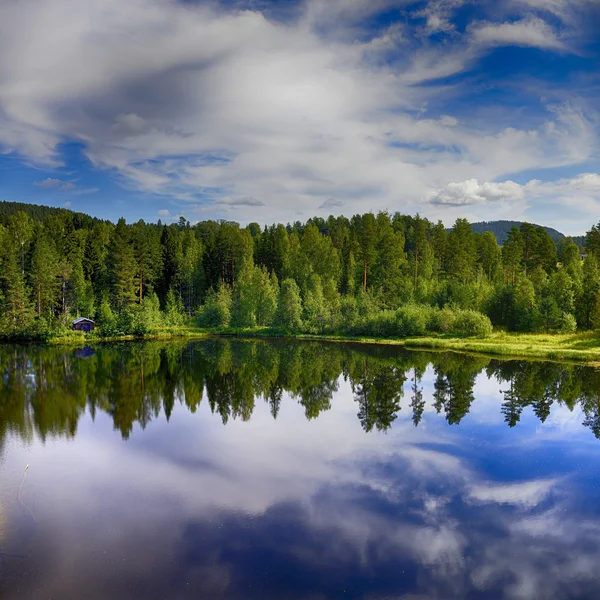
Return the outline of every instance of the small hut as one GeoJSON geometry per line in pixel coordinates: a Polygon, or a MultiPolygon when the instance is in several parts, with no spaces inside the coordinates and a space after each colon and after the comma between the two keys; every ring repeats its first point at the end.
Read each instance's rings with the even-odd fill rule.
{"type": "Polygon", "coordinates": [[[95,326],[95,322],[90,319],[84,317],[73,320],[72,325],[74,330],[89,332],[94,330],[95,326]]]}

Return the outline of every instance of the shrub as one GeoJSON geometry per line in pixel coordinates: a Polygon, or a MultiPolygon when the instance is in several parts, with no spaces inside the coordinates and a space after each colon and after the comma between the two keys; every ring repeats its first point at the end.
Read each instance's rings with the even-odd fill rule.
{"type": "Polygon", "coordinates": [[[485,315],[473,310],[457,310],[451,333],[459,337],[487,337],[491,335],[493,328],[490,319],[485,315]]]}
{"type": "Polygon", "coordinates": [[[444,334],[449,333],[453,330],[456,317],[456,313],[447,307],[442,309],[432,308],[427,326],[427,329],[431,332],[444,334]]]}
{"type": "Polygon", "coordinates": [[[430,318],[431,308],[424,305],[407,305],[400,308],[396,311],[396,335],[403,337],[420,336],[427,334],[427,324],[430,318]]]}

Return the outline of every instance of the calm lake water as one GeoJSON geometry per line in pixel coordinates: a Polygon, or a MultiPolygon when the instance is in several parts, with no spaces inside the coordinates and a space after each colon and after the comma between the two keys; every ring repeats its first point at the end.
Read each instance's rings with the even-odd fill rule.
{"type": "Polygon", "coordinates": [[[360,599],[371,600],[480,599],[600,599],[600,370],[548,362],[499,361],[450,353],[409,352],[399,348],[334,344],[211,340],[197,343],[182,342],[103,345],[78,350],[29,346],[0,346],[0,599],[172,599],[293,600],[360,599]]]}

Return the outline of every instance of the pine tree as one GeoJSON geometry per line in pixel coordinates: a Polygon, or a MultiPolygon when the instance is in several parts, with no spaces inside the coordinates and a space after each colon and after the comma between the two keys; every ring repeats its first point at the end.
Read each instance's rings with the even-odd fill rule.
{"type": "Polygon", "coordinates": [[[110,252],[111,275],[113,291],[116,306],[121,310],[128,307],[131,303],[135,302],[138,282],[137,273],[137,266],[133,246],[131,242],[129,232],[124,219],[119,219],[115,230],[110,252]]]}
{"type": "Polygon", "coordinates": [[[53,245],[47,238],[43,229],[39,227],[36,233],[32,255],[30,278],[31,283],[34,293],[37,315],[41,317],[42,313],[49,315],[53,312],[57,305],[57,297],[60,285],[59,278],[59,260],[55,249],[53,245]]]}
{"type": "Polygon", "coordinates": [[[27,286],[17,253],[21,249],[19,243],[19,250],[15,251],[12,247],[8,248],[4,262],[2,275],[5,285],[5,289],[2,307],[2,330],[10,335],[16,336],[26,331],[32,323],[34,315],[33,307],[30,301],[30,291],[27,286]]]}

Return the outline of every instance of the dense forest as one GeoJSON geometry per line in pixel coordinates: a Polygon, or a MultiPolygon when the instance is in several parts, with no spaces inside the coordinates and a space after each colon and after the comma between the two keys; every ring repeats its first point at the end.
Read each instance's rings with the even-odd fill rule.
{"type": "Polygon", "coordinates": [[[172,224],[118,221],[117,225],[63,210],[10,211],[4,203],[0,217],[0,281],[0,336],[39,338],[65,333],[74,317],[83,316],[97,320],[100,335],[149,334],[163,327],[193,322],[207,328],[248,327],[273,327],[283,331],[328,332],[377,336],[412,336],[434,333],[462,336],[490,334],[493,325],[512,331],[570,332],[600,325],[600,226],[593,226],[585,237],[585,256],[569,237],[555,243],[544,228],[524,223],[511,229],[502,248],[492,232],[476,233],[465,219],[458,219],[451,230],[418,216],[385,213],[311,219],[305,223],[263,226],[253,223],[245,227],[229,221],[205,221],[192,225],[184,219],[172,224]]]}
{"type": "Polygon", "coordinates": [[[208,403],[212,412],[225,423],[233,419],[250,420],[260,400],[265,401],[274,420],[278,417],[283,401],[296,401],[301,405],[307,419],[314,419],[330,408],[341,377],[349,381],[357,409],[357,416],[365,432],[388,430],[400,414],[409,415],[416,427],[422,422],[427,397],[422,380],[428,367],[433,370],[432,404],[436,412],[443,415],[449,424],[459,424],[470,411],[475,399],[474,385],[481,372],[501,383],[502,404],[497,407],[509,428],[517,425],[524,410],[529,408],[541,422],[545,422],[557,402],[572,411],[578,405],[582,410],[584,424],[600,439],[599,370],[583,366],[535,361],[500,361],[454,353],[407,352],[397,347],[363,345],[358,349],[346,344],[246,341],[212,339],[192,345],[186,342],[111,344],[89,358],[78,358],[77,353],[63,348],[20,345],[0,347],[0,393],[5,400],[0,407],[0,449],[9,432],[27,440],[37,433],[43,441],[52,436],[75,436],[80,418],[88,411],[92,416],[103,413],[111,417],[115,429],[126,439],[137,424],[143,428],[162,414],[168,420],[179,403],[195,413],[203,401],[208,403]]]}

